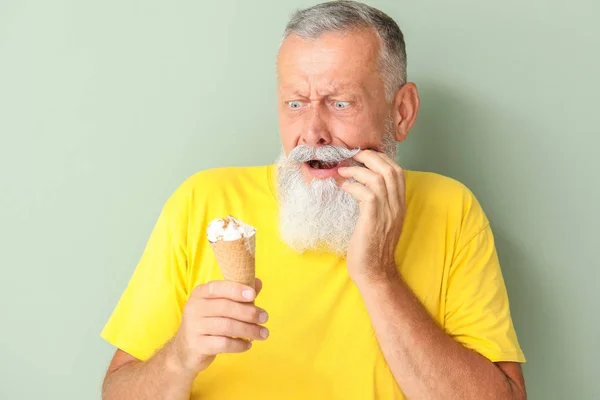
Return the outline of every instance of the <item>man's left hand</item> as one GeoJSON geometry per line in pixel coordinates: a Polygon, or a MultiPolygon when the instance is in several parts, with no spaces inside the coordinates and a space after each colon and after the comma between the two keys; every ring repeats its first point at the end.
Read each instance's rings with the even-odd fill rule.
{"type": "Polygon", "coordinates": [[[356,182],[345,182],[341,187],[347,192],[356,198],[360,203],[360,216],[350,242],[347,254],[347,264],[350,276],[355,281],[369,281],[386,279],[397,274],[394,256],[395,249],[398,243],[402,229],[405,213],[405,183],[403,170],[396,162],[386,155],[372,150],[364,150],[353,156],[355,160],[365,165],[365,167],[354,166],[339,169],[339,175],[344,178],[353,178],[356,182]]]}

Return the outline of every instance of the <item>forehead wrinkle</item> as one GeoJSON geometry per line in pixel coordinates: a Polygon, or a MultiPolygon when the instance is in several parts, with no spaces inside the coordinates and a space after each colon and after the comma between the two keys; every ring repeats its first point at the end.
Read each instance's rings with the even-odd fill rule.
{"type": "Polygon", "coordinates": [[[318,86],[317,89],[317,93],[322,96],[326,96],[329,95],[342,93],[347,92],[355,92],[360,90],[360,85],[353,83],[341,81],[337,81],[332,79],[328,82],[318,86]]]}

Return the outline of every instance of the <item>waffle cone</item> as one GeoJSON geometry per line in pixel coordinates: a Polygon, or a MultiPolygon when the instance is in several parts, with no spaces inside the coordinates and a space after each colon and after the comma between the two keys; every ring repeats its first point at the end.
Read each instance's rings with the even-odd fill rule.
{"type": "Polygon", "coordinates": [[[233,241],[219,241],[210,243],[222,273],[226,280],[237,282],[251,287],[255,290],[255,234],[251,237],[238,239],[233,241]]]}

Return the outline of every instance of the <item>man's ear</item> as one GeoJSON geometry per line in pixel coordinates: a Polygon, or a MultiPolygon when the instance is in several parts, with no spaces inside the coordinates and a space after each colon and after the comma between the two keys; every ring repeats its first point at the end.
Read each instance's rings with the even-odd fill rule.
{"type": "Polygon", "coordinates": [[[393,113],[394,133],[395,139],[399,142],[404,141],[408,135],[416,120],[420,103],[417,87],[414,83],[409,82],[403,85],[396,94],[393,101],[393,113]]]}

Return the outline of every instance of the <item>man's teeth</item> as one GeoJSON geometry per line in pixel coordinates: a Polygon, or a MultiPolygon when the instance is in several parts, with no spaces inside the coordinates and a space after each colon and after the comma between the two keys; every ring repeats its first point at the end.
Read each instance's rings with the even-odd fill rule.
{"type": "Polygon", "coordinates": [[[314,169],[330,169],[335,167],[340,164],[338,163],[340,162],[325,162],[318,160],[312,160],[308,162],[309,166],[314,169]]]}

